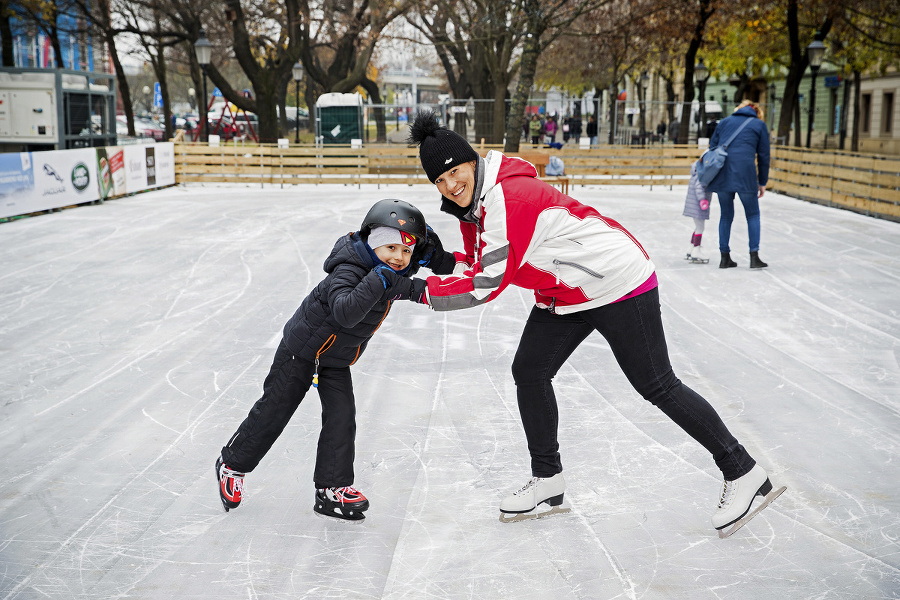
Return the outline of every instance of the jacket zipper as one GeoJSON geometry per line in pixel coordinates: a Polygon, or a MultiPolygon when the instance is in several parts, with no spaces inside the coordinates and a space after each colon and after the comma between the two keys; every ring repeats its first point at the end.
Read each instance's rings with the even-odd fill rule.
{"type": "Polygon", "coordinates": [[[320,348],[317,352],[315,358],[315,371],[313,377],[312,383],[314,388],[318,388],[318,378],[319,356],[325,352],[333,343],[336,339],[336,334],[331,334],[327,340],[320,348]]]}
{"type": "MultiPolygon", "coordinates": [[[[315,372],[313,378],[313,387],[318,387],[318,373],[319,359],[320,355],[327,351],[336,339],[336,335],[332,333],[316,354],[315,361],[315,372]]],[[[370,337],[380,328],[390,309],[391,303],[389,300],[388,306],[378,324],[373,331],[370,337]]],[[[359,345],[356,350],[356,354],[350,364],[351,366],[355,363],[359,356],[361,345],[359,345]]]]}
{"type": "Polygon", "coordinates": [[[556,283],[558,286],[560,282],[559,269],[559,265],[567,265],[578,269],[592,276],[600,279],[604,278],[604,275],[598,273],[584,266],[577,263],[566,261],[562,261],[554,258],[553,263],[556,267],[556,283]]]}

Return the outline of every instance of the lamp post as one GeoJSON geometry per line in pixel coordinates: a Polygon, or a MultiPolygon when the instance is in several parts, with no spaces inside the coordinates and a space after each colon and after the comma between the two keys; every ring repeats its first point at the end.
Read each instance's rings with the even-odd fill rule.
{"type": "Polygon", "coordinates": [[[776,86],[773,81],[768,87],[767,104],[767,111],[771,114],[772,118],[772,126],[774,129],[776,123],[774,115],[775,114],[776,92],[776,86]]]}
{"type": "Polygon", "coordinates": [[[300,82],[303,76],[303,67],[299,61],[292,66],[292,77],[296,84],[296,101],[295,105],[296,109],[295,118],[296,132],[295,139],[295,143],[299,145],[299,124],[300,120],[299,107],[300,82]]]}
{"type": "Polygon", "coordinates": [[[145,85],[142,89],[143,94],[145,103],[145,109],[148,114],[150,113],[150,91],[151,91],[149,86],[145,85]]]}
{"type": "MultiPolygon", "coordinates": [[[[211,59],[212,45],[201,28],[199,39],[194,44],[195,51],[197,60],[201,68],[203,76],[203,104],[207,104],[207,68],[211,59]]],[[[207,106],[203,106],[201,116],[203,120],[203,141],[208,142],[208,127],[207,106]]]]}
{"type": "Polygon", "coordinates": [[[826,48],[820,38],[820,33],[817,32],[814,39],[807,47],[807,55],[812,73],[810,95],[810,101],[808,109],[808,121],[806,145],[807,149],[811,147],[811,132],[814,124],[816,81],[818,71],[821,66],[826,48]]]}
{"type": "Polygon", "coordinates": [[[698,138],[704,136],[701,134],[705,133],[706,122],[705,101],[705,92],[706,82],[709,75],[709,71],[701,58],[694,69],[695,78],[700,91],[699,102],[699,109],[700,127],[698,131],[698,138]]]}
{"type": "Polygon", "coordinates": [[[187,92],[188,94],[188,101],[192,112],[195,108],[196,104],[196,93],[194,88],[190,87],[187,92]]]}
{"type": "Polygon", "coordinates": [[[641,90],[641,105],[640,109],[641,113],[641,146],[644,147],[646,136],[646,121],[645,116],[646,110],[646,94],[650,82],[650,78],[646,71],[644,71],[641,76],[640,80],[641,90]]]}

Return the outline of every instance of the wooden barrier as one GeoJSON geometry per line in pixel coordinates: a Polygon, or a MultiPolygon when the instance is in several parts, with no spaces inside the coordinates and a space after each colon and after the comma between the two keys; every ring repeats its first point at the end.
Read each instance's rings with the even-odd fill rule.
{"type": "MultiPolygon", "coordinates": [[[[424,184],[429,182],[419,163],[417,149],[399,145],[370,145],[360,148],[341,146],[296,146],[281,148],[271,145],[225,145],[213,147],[203,144],[175,143],[176,182],[226,182],[271,184],[330,183],[351,185],[374,184],[424,184]]],[[[803,199],[900,221],[900,158],[778,146],[773,148],[768,189],[803,199]]],[[[541,178],[568,193],[568,185],[687,185],[690,167],[703,151],[694,146],[656,145],[643,148],[631,146],[602,146],[598,148],[565,147],[561,150],[531,149],[526,144],[517,155],[535,164],[541,178]],[[551,155],[558,155],[565,163],[565,176],[548,178],[544,171],[551,155]]],[[[502,147],[475,146],[481,154],[502,147]]]]}
{"type": "Polygon", "coordinates": [[[835,151],[810,150],[786,146],[773,147],[768,189],[805,200],[896,220],[900,220],[900,158],[891,156],[854,154],[835,151]]]}

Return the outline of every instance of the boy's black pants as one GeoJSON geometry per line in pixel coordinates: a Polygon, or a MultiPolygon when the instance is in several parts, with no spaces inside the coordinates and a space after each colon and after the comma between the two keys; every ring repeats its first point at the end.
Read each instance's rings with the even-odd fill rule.
{"type": "MultiPolygon", "coordinates": [[[[263,385],[263,393],[222,451],[223,462],[231,469],[245,473],[253,471],[282,432],[310,388],[315,370],[315,363],[295,358],[282,341],[277,348],[272,365],[263,385]]],[[[318,442],[314,479],[316,488],[352,486],[354,479],[353,463],[355,452],[355,404],[350,367],[320,367],[318,373],[318,390],[322,407],[322,427],[318,442]]]]}

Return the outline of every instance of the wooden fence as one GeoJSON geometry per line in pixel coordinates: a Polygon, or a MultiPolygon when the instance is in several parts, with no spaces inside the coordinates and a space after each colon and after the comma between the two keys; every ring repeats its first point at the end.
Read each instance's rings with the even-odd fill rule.
{"type": "MultiPolygon", "coordinates": [[[[418,161],[417,150],[400,145],[367,145],[362,148],[297,146],[282,148],[272,145],[226,145],[211,147],[204,144],[175,143],[176,182],[219,182],[277,184],[427,184],[428,180],[418,161]]],[[[778,146],[773,148],[768,189],[798,198],[900,221],[900,158],[778,146]]],[[[694,146],[656,145],[643,148],[634,146],[604,146],[592,149],[573,147],[556,150],[533,149],[523,144],[519,155],[537,165],[541,176],[550,154],[563,158],[566,173],[564,177],[544,177],[565,190],[570,185],[686,185],[691,165],[703,151],[694,146]]],[[[501,147],[482,146],[477,148],[482,154],[501,147]]]]}
{"type": "Polygon", "coordinates": [[[822,204],[844,208],[867,214],[900,221],[900,158],[891,156],[854,154],[837,151],[809,150],[786,146],[773,147],[768,189],[790,196],[822,204]]]}

